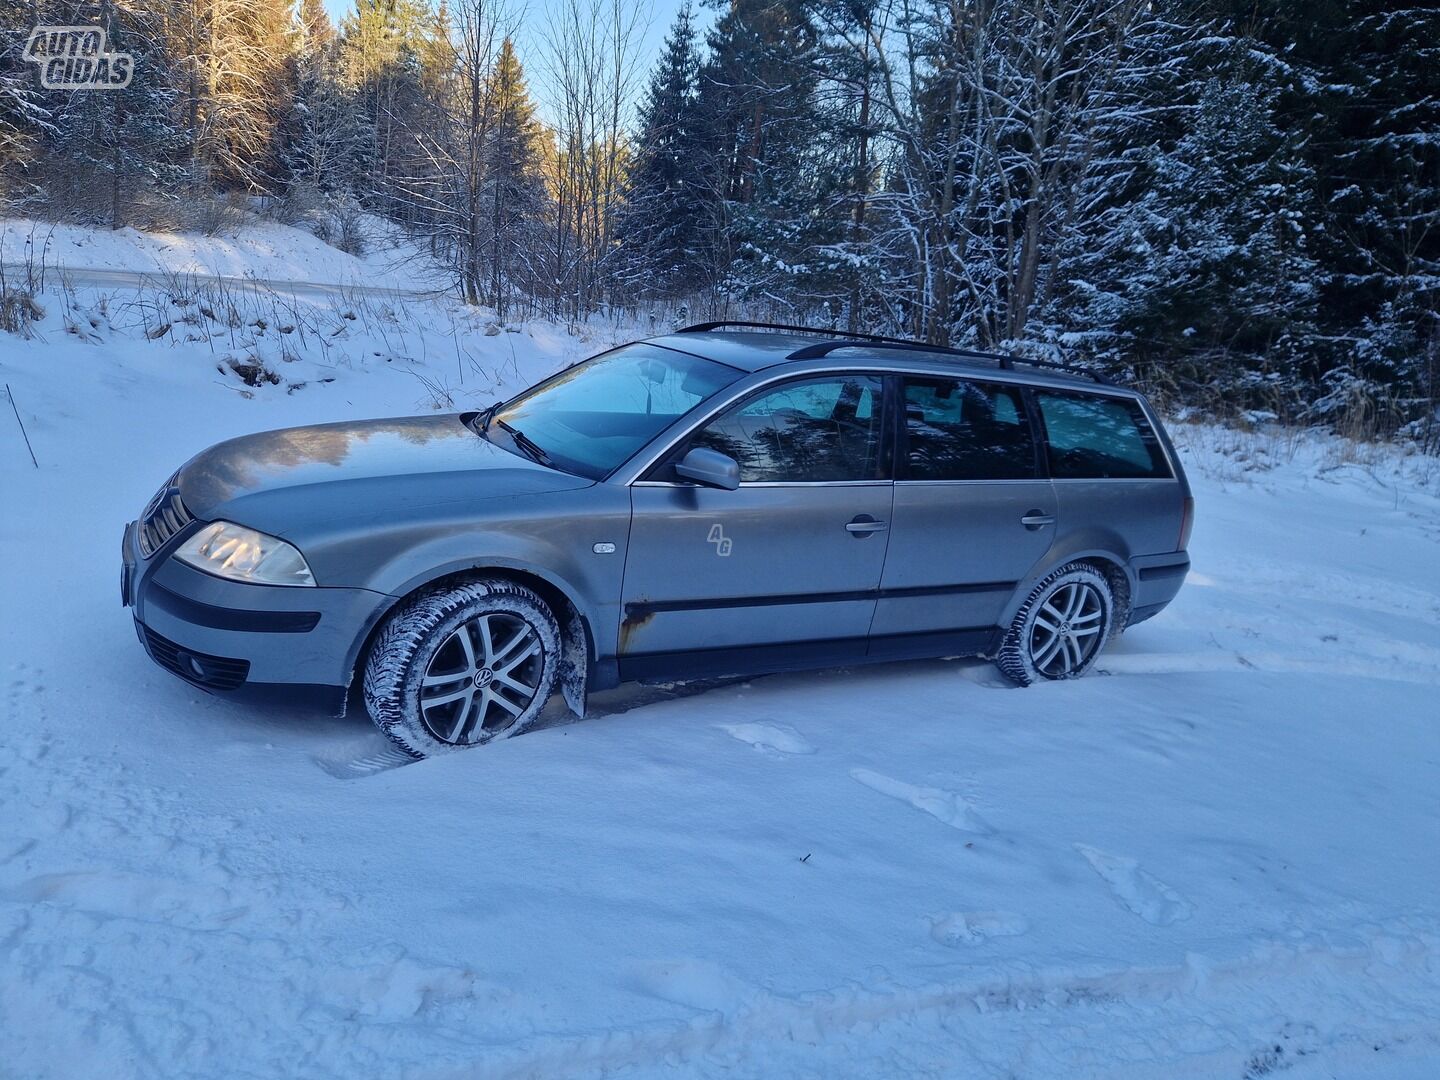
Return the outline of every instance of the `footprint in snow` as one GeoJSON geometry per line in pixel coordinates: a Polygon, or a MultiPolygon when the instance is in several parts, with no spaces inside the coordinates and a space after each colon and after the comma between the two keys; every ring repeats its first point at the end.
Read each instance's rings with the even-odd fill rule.
{"type": "Polygon", "coordinates": [[[762,751],[776,751],[783,754],[800,755],[813,754],[816,750],[798,731],[787,725],[770,722],[751,722],[747,723],[717,725],[734,738],[762,751]]]}
{"type": "Polygon", "coordinates": [[[1131,912],[1153,925],[1165,926],[1188,918],[1192,910],[1191,904],[1176,891],[1140,868],[1138,862],[1131,858],[1109,854],[1084,844],[1075,844],[1076,849],[1109,886],[1116,899],[1131,912]]]}
{"type": "Polygon", "coordinates": [[[992,937],[1019,936],[1027,932],[1029,928],[1028,922],[1022,915],[1000,911],[983,912],[957,912],[931,917],[931,935],[936,942],[947,947],[957,948],[976,943],[992,937]]]}
{"type": "Polygon", "coordinates": [[[866,769],[852,769],[850,774],[857,782],[882,794],[906,803],[930,815],[957,830],[973,833],[989,833],[993,831],[964,798],[957,793],[940,789],[912,785],[866,769]]]}

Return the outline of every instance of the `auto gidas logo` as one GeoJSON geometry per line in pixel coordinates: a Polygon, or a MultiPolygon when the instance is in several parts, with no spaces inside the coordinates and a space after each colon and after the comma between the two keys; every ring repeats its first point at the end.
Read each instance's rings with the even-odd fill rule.
{"type": "Polygon", "coordinates": [[[107,34],[103,28],[91,26],[40,26],[32,30],[23,52],[23,59],[38,65],[41,84],[45,89],[78,90],[120,89],[129,85],[134,73],[134,57],[129,53],[107,49],[107,34]]]}

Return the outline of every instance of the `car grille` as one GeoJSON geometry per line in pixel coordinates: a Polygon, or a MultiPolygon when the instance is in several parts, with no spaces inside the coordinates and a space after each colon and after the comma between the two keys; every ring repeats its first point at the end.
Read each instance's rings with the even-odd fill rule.
{"type": "Polygon", "coordinates": [[[141,629],[146,650],[155,662],[177,676],[195,685],[214,690],[233,690],[244,684],[251,666],[248,660],[218,657],[192,651],[170,641],[142,624],[141,629]]]}
{"type": "Polygon", "coordinates": [[[137,536],[141,553],[146,560],[182,529],[195,519],[184,505],[175,484],[179,474],[175,474],[152,499],[142,515],[137,536]]]}

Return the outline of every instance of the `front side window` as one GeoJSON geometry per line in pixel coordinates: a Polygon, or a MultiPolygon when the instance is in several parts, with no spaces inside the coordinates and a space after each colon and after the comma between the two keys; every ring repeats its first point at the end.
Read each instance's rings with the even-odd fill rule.
{"type": "Polygon", "coordinates": [[[905,391],[908,479],[921,481],[1031,479],[1037,475],[1035,445],[1019,387],[941,378],[906,377],[905,391]]]}
{"type": "Polygon", "coordinates": [[[741,482],[841,482],[884,478],[881,448],[882,383],[878,378],[862,375],[798,381],[759,394],[722,414],[694,436],[688,446],[711,448],[732,457],[740,464],[741,482]]]}
{"type": "Polygon", "coordinates": [[[595,479],[607,475],[683,415],[741,376],[740,370],[695,356],[649,344],[632,344],[601,355],[566,370],[518,396],[497,412],[485,430],[486,436],[508,446],[510,442],[562,470],[595,479]]]}
{"type": "Polygon", "coordinates": [[[1133,399],[1038,391],[1036,397],[1047,433],[1049,465],[1054,479],[1165,479],[1172,475],[1159,440],[1138,403],[1133,399]]]}

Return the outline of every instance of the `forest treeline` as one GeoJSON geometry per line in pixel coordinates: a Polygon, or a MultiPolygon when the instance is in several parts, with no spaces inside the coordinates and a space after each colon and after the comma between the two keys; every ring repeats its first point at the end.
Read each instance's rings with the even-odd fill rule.
{"type": "Polygon", "coordinates": [[[462,296],[510,315],[576,318],[605,309],[773,318],[904,334],[937,343],[1049,355],[1123,374],[1199,407],[1357,426],[1385,434],[1434,416],[1440,391],[1440,9],[1354,0],[728,0],[701,33],[690,10],[680,12],[651,71],[638,70],[642,15],[627,0],[556,0],[528,9],[533,56],[519,56],[498,0],[362,0],[335,26],[319,0],[19,0],[0,9],[0,180],[9,212],[140,226],[191,224],[242,196],[347,242],[356,210],[383,215],[421,237],[453,270],[462,296]],[[44,91],[20,53],[31,28],[39,24],[100,25],[137,61],[130,87],[105,93],[44,91]]]}

